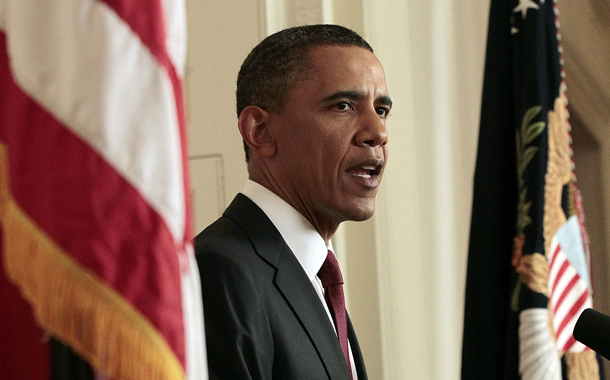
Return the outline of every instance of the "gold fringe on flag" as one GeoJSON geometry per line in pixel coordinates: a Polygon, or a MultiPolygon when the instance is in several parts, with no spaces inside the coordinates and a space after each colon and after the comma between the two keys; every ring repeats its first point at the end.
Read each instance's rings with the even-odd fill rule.
{"type": "Polygon", "coordinates": [[[67,344],[96,368],[111,379],[146,380],[181,380],[185,378],[184,369],[164,338],[147,319],[117,292],[108,286],[95,275],[75,261],[49,238],[24,212],[11,196],[8,178],[7,148],[0,143],[0,225],[3,230],[4,240],[3,253],[7,275],[20,289],[24,297],[31,303],[38,323],[52,335],[67,344]]]}
{"type": "Polygon", "coordinates": [[[567,378],[570,380],[592,380],[599,379],[599,368],[595,351],[587,350],[587,351],[575,353],[571,352],[567,352],[565,356],[567,367],[567,378]]]}

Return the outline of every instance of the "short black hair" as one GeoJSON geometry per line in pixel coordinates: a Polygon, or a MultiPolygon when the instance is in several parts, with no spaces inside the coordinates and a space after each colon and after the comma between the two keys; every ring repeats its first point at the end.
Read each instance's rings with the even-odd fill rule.
{"type": "MultiPolygon", "coordinates": [[[[236,95],[237,117],[247,106],[254,105],[272,112],[279,113],[283,111],[288,93],[292,86],[307,70],[309,66],[308,52],[314,47],[330,45],[347,46],[357,46],[373,52],[372,47],[359,35],[355,32],[342,26],[329,24],[318,24],[289,28],[268,36],[253,49],[244,61],[238,74],[236,95]]],[[[244,141],[244,148],[246,152],[246,162],[249,158],[249,149],[244,141]]]]}

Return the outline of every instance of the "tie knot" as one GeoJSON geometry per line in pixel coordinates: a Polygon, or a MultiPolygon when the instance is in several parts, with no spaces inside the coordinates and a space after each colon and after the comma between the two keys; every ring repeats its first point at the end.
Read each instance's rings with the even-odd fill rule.
{"type": "Polygon", "coordinates": [[[339,284],[343,284],[343,280],[338,263],[334,254],[332,251],[328,250],[327,257],[318,273],[318,277],[319,277],[322,283],[323,287],[339,284]]]}

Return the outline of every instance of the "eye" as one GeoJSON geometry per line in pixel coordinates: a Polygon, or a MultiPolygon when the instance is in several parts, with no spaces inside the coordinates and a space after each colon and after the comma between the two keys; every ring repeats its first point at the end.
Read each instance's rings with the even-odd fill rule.
{"type": "Polygon", "coordinates": [[[375,109],[377,114],[382,118],[387,118],[390,111],[388,108],[384,107],[376,107],[375,109]]]}
{"type": "Polygon", "coordinates": [[[351,104],[348,102],[342,101],[344,102],[340,102],[335,105],[335,108],[339,110],[347,110],[352,108],[351,104]]]}

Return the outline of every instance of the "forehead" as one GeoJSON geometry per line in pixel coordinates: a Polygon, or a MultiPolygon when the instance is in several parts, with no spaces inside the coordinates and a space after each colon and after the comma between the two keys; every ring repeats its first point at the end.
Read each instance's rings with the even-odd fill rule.
{"type": "Polygon", "coordinates": [[[297,84],[296,88],[307,83],[311,86],[315,84],[319,91],[333,91],[349,89],[371,92],[387,95],[387,89],[383,67],[374,54],[368,50],[357,46],[343,46],[327,45],[313,48],[308,52],[308,68],[302,77],[301,83],[297,84]]]}

